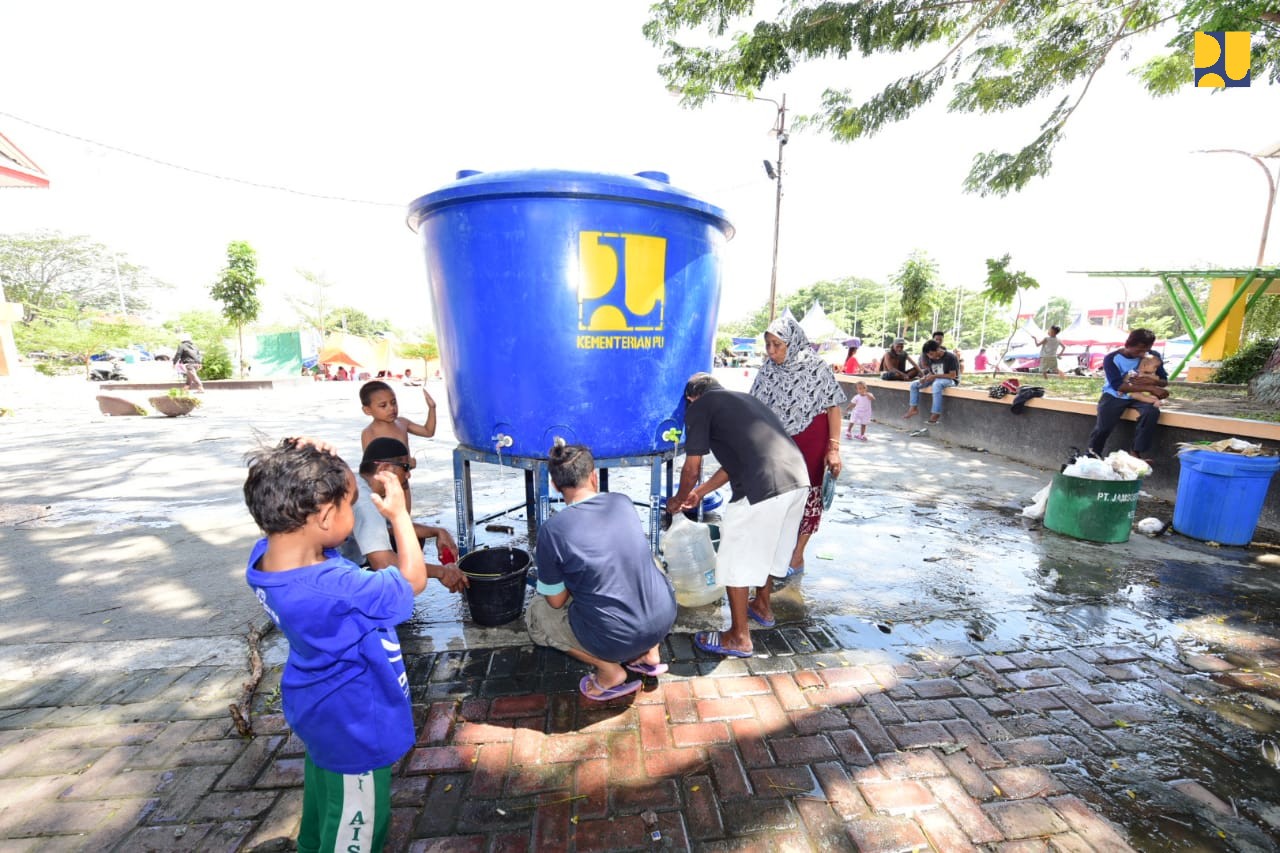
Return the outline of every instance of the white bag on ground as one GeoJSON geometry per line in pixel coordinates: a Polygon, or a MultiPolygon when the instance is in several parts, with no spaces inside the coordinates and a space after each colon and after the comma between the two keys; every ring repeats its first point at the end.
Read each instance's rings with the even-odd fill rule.
{"type": "Polygon", "coordinates": [[[1051,485],[1047,485],[1034,495],[1031,504],[1023,509],[1021,513],[1023,517],[1037,520],[1042,519],[1046,510],[1047,500],[1051,489],[1051,485]]]}

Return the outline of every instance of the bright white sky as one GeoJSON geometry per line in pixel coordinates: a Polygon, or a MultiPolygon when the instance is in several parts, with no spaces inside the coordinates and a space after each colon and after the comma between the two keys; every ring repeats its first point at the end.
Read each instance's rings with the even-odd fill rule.
{"type": "MultiPolygon", "coordinates": [[[[231,240],[246,239],[256,248],[267,287],[264,319],[291,320],[283,295],[302,286],[296,268],[322,272],[337,285],[335,298],[412,330],[432,327],[420,241],[403,223],[407,203],[452,181],[457,169],[502,170],[554,167],[607,172],[666,171],[674,183],[725,209],[738,232],[728,245],[721,320],[738,319],[768,297],[775,190],[760,161],[776,157],[772,104],[725,98],[696,112],[681,108],[655,72],[661,56],[641,35],[647,2],[582,0],[351,4],[230,1],[212,5],[46,0],[7,6],[0,62],[0,111],[64,132],[203,171],[314,193],[377,201],[390,207],[326,201],[219,181],[145,162],[0,116],[0,129],[51,176],[52,189],[0,191],[0,233],[50,229],[91,235],[178,287],[170,307],[203,305],[231,240]]],[[[982,149],[1014,150],[1033,135],[1049,107],[990,118],[947,114],[940,104],[868,141],[840,145],[811,132],[794,133],[786,150],[778,288],[785,294],[823,279],[854,275],[884,280],[918,247],[938,261],[945,283],[980,289],[987,257],[1008,253],[1044,285],[1038,300],[1057,293],[1094,307],[1120,298],[1120,284],[1066,274],[1071,270],[1253,265],[1266,201],[1266,184],[1257,165],[1238,155],[1192,153],[1203,148],[1261,149],[1280,140],[1280,89],[1188,90],[1170,99],[1151,100],[1119,65],[1102,73],[1069,127],[1051,175],[1011,199],[980,198],[960,192],[971,157],[982,149]]],[[[900,58],[812,65],[761,92],[801,114],[813,110],[827,84],[868,94],[909,67],[900,58]]],[[[1267,262],[1280,262],[1280,234],[1274,224],[1267,262]]]]}

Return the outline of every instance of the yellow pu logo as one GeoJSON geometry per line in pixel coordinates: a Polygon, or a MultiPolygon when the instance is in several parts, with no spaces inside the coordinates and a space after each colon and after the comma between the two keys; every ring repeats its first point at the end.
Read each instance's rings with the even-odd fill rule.
{"type": "Polygon", "coordinates": [[[1222,88],[1227,87],[1249,87],[1250,81],[1251,34],[1247,32],[1231,31],[1194,32],[1194,83],[1196,87],[1222,88]]]}
{"type": "Polygon", "coordinates": [[[665,238],[647,235],[585,231],[580,233],[579,331],[600,332],[662,331],[665,303],[665,238]]]}

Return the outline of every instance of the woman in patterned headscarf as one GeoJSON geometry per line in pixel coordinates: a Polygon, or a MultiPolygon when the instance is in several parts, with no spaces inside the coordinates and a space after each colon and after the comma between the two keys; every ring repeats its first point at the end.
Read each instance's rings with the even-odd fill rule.
{"type": "Polygon", "coordinates": [[[795,548],[788,569],[788,576],[804,570],[804,550],[808,541],[818,528],[822,512],[821,485],[825,468],[830,468],[833,476],[838,476],[842,467],[840,454],[841,406],[847,399],[833,375],[832,368],[812,350],[806,334],[795,319],[788,313],[769,325],[765,333],[765,344],[768,358],[758,372],[750,393],[770,407],[801,450],[808,467],[811,485],[795,548]]]}

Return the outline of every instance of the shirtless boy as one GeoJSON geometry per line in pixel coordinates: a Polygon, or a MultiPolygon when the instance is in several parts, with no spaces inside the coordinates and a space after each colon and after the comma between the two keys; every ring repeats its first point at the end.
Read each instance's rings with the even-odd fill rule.
{"type": "Polygon", "coordinates": [[[429,438],[435,435],[437,422],[436,403],[424,386],[423,392],[429,413],[424,424],[418,424],[399,416],[396,394],[386,382],[374,380],[362,385],[359,394],[364,413],[372,418],[372,422],[362,430],[361,441],[362,449],[367,448],[371,441],[379,437],[394,438],[409,447],[409,434],[429,438]]]}

